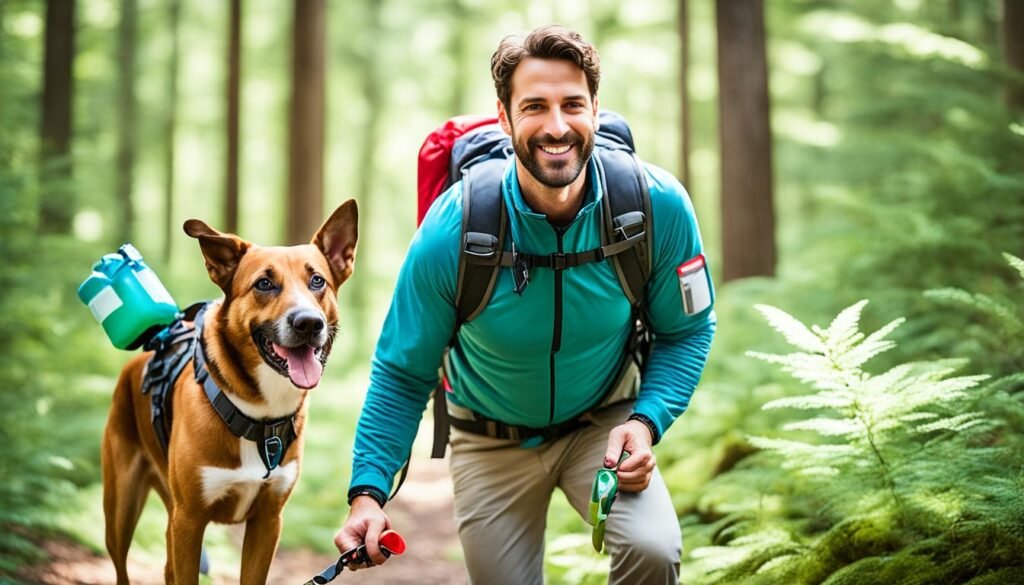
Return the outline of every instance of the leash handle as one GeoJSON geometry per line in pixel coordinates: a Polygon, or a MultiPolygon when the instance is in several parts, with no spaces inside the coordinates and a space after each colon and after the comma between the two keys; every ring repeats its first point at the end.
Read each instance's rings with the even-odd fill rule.
{"type": "MultiPolygon", "coordinates": [[[[350,564],[364,564],[373,565],[366,551],[365,543],[341,554],[337,562],[309,580],[303,585],[323,585],[332,581],[350,564]]],[[[404,553],[406,549],[406,544],[403,538],[396,531],[388,530],[381,533],[380,540],[380,548],[383,554],[387,557],[394,555],[398,556],[404,553]]]]}

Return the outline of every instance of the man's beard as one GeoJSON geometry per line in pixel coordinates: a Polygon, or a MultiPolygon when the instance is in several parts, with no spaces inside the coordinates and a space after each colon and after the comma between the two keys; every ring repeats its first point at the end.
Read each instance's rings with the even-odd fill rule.
{"type": "Polygon", "coordinates": [[[559,139],[548,134],[531,137],[525,145],[513,136],[513,145],[516,155],[533,177],[546,186],[552,188],[562,188],[574,182],[586,166],[594,147],[594,134],[586,138],[571,129],[559,139]],[[571,152],[576,156],[560,160],[547,160],[543,162],[538,159],[537,151],[541,145],[557,145],[571,145],[571,152]]]}

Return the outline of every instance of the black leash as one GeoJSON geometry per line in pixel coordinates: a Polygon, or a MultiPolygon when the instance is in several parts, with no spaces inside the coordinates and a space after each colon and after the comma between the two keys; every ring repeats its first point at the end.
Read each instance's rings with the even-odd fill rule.
{"type": "MultiPolygon", "coordinates": [[[[333,581],[349,564],[373,564],[367,553],[365,543],[342,554],[337,562],[318,575],[307,581],[302,585],[322,585],[333,581]]],[[[403,538],[396,532],[389,530],[382,533],[380,539],[380,549],[385,556],[400,555],[404,553],[406,546],[403,538]]]]}

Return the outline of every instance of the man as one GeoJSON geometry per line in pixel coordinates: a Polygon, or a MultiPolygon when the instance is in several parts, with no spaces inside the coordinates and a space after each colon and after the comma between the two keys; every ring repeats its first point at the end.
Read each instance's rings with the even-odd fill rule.
{"type": "MultiPolygon", "coordinates": [[[[620,494],[607,521],[606,544],[611,556],[612,584],[677,584],[681,536],[669,493],[657,469],[651,448],[686,407],[705,364],[714,329],[710,280],[703,280],[704,303],[684,302],[680,269],[702,258],[702,245],[691,203],[683,187],[667,172],[645,164],[653,216],[652,271],[644,304],[655,339],[637,396],[635,378],[622,380],[619,369],[634,324],[630,305],[607,259],[558,271],[542,268],[531,269],[528,287],[517,292],[511,270],[502,268],[485,311],[459,328],[447,360],[449,410],[454,418],[481,416],[510,425],[547,428],[584,417],[588,424],[539,445],[452,429],[450,465],[454,484],[455,514],[470,580],[475,584],[538,584],[543,582],[543,537],[548,505],[555,486],[562,489],[575,509],[586,518],[592,481],[598,468],[614,466],[624,449],[631,454],[618,468],[620,494]]],[[[515,155],[506,172],[502,188],[512,242],[530,255],[585,251],[600,246],[602,187],[592,156],[598,117],[599,58],[593,47],[574,32],[553,25],[503,40],[492,58],[500,125],[512,138],[515,155]]],[[[391,523],[382,509],[394,478],[408,455],[424,407],[438,379],[437,369],[457,323],[454,304],[461,241],[462,183],[453,186],[435,202],[411,244],[373,360],[370,386],[358,426],[355,443],[349,518],[334,539],[340,551],[365,543],[374,564],[384,563],[377,538],[391,523]]]]}

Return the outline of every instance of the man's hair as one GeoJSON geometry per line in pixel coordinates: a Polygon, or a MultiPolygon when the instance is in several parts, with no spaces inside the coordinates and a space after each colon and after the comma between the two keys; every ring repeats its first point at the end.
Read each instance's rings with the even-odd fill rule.
{"type": "Polygon", "coordinates": [[[509,109],[512,92],[512,76],[522,60],[528,57],[564,60],[570,61],[584,71],[592,100],[596,96],[600,78],[600,58],[594,47],[577,33],[558,25],[548,25],[534,29],[525,37],[511,35],[504,38],[491,58],[491,70],[499,100],[509,109]]]}

